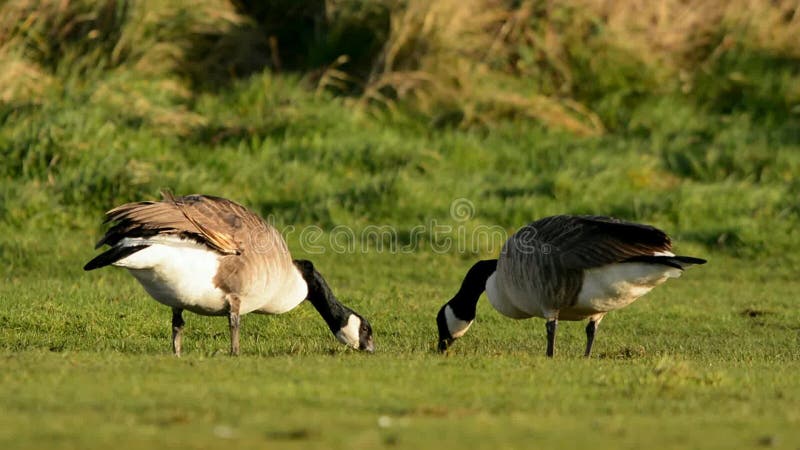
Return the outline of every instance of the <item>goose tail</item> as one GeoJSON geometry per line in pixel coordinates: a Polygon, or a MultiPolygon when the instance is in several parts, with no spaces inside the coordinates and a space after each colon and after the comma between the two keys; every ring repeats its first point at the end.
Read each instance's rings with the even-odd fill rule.
{"type": "Polygon", "coordinates": [[[643,255],[627,259],[623,262],[639,262],[664,265],[683,270],[693,265],[701,265],[707,263],[707,260],[700,258],[688,256],[662,255],[643,255]]]}
{"type": "Polygon", "coordinates": [[[89,261],[83,268],[86,271],[94,270],[114,263],[128,256],[148,247],[150,245],[137,245],[125,246],[119,245],[111,248],[89,261]]]}

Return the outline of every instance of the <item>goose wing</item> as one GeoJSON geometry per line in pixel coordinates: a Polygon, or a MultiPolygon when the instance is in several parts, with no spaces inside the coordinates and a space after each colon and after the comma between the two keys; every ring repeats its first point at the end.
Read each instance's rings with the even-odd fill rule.
{"type": "Polygon", "coordinates": [[[535,250],[552,255],[564,269],[578,270],[594,268],[643,256],[648,256],[671,251],[671,242],[666,233],[654,227],[602,216],[569,216],[564,215],[545,218],[531,223],[520,231],[529,235],[524,241],[531,242],[536,246],[535,250]]]}
{"type": "Polygon", "coordinates": [[[106,221],[115,223],[97,243],[96,248],[106,244],[113,246],[125,237],[147,237],[159,234],[172,234],[193,239],[223,254],[240,254],[248,243],[248,239],[264,236],[270,236],[277,233],[259,233],[259,231],[270,231],[271,227],[259,217],[237,203],[223,198],[204,195],[190,195],[182,197],[174,197],[167,193],[162,193],[164,199],[158,202],[146,201],[125,204],[106,212],[106,221]]]}

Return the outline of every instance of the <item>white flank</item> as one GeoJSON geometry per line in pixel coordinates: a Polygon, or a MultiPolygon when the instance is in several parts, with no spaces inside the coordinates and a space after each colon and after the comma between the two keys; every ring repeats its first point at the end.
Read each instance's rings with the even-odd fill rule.
{"type": "Polygon", "coordinates": [[[667,251],[662,251],[664,252],[657,252],[653,253],[653,256],[667,256],[671,257],[676,255],[675,254],[671,252],[667,251]]]}
{"type": "Polygon", "coordinates": [[[351,314],[348,319],[347,324],[335,333],[336,338],[341,342],[351,347],[358,349],[360,345],[359,333],[359,329],[361,325],[361,321],[359,317],[353,314],[351,314]]]}
{"type": "Polygon", "coordinates": [[[642,263],[621,263],[588,270],[585,273],[583,286],[579,294],[575,309],[580,310],[603,312],[611,311],[626,306],[668,279],[681,276],[681,270],[665,265],[642,263]]]}
{"type": "Polygon", "coordinates": [[[124,238],[119,245],[126,246],[148,244],[149,247],[132,254],[114,263],[114,266],[127,268],[153,298],[167,306],[183,308],[201,314],[222,314],[225,310],[224,293],[214,285],[213,280],[219,266],[219,254],[196,242],[172,236],[155,236],[151,238],[124,238]]]}
{"type": "Polygon", "coordinates": [[[468,321],[462,320],[456,317],[450,305],[447,305],[444,312],[447,324],[448,330],[452,338],[459,338],[465,334],[471,325],[473,321],[468,321]]]}

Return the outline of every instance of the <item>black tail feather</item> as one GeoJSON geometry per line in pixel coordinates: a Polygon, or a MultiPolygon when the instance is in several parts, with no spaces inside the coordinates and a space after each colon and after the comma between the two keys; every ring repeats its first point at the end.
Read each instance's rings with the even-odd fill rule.
{"type": "Polygon", "coordinates": [[[94,258],[86,264],[83,268],[85,271],[89,271],[109,265],[143,249],[147,248],[150,245],[135,245],[133,246],[115,246],[94,258]]]}
{"type": "Polygon", "coordinates": [[[687,256],[665,256],[643,255],[630,258],[622,262],[640,262],[667,265],[682,270],[691,265],[698,265],[705,264],[707,261],[703,259],[687,256]]]}
{"type": "Polygon", "coordinates": [[[686,265],[699,265],[706,264],[707,260],[700,258],[693,257],[689,256],[677,256],[673,257],[677,261],[686,265]]]}

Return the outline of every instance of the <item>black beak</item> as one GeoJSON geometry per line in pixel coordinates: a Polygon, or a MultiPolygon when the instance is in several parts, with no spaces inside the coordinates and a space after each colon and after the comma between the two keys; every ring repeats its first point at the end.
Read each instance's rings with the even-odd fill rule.
{"type": "Polygon", "coordinates": [[[375,348],[373,339],[370,336],[368,339],[364,340],[363,339],[360,343],[359,349],[363,351],[365,351],[369,353],[374,353],[375,348]]]}

